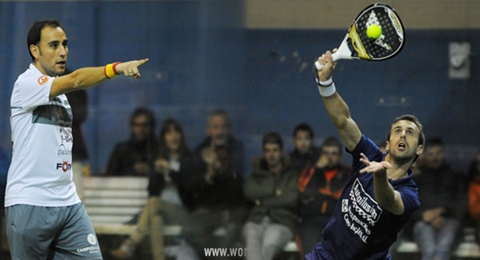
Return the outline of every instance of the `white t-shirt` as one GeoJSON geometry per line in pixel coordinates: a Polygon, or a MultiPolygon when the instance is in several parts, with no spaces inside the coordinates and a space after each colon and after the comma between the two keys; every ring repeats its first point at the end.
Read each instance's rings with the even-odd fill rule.
{"type": "Polygon", "coordinates": [[[13,146],[12,158],[7,179],[5,206],[10,206],[18,204],[23,204],[39,206],[69,206],[80,202],[75,186],[72,180],[72,153],[73,139],[71,126],[73,118],[71,108],[65,95],[61,95],[49,100],[50,87],[56,78],[44,75],[32,64],[22,75],[21,73],[14,85],[11,98],[11,116],[10,120],[13,146]]]}

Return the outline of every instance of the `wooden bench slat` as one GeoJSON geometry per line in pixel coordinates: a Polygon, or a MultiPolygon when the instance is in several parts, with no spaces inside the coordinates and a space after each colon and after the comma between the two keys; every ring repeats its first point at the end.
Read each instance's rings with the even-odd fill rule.
{"type": "MultiPolygon", "coordinates": [[[[129,235],[135,231],[136,227],[136,225],[114,224],[96,224],[98,225],[94,225],[94,228],[97,233],[102,234],[128,235],[129,235]]],[[[170,226],[165,226],[162,231],[163,234],[167,236],[177,236],[181,235],[182,230],[182,226],[178,225],[168,225],[170,226]]]]}
{"type": "Polygon", "coordinates": [[[120,235],[129,235],[133,233],[135,231],[136,227],[135,225],[115,224],[102,223],[101,223],[94,224],[95,233],[99,234],[120,235]]]}
{"type": "Polygon", "coordinates": [[[88,189],[84,191],[84,197],[91,199],[91,198],[95,198],[99,197],[104,198],[113,198],[117,199],[126,198],[142,198],[144,199],[148,197],[148,192],[145,190],[110,190],[106,189],[96,190],[88,189]]]}
{"type": "Polygon", "coordinates": [[[117,200],[118,199],[104,198],[93,198],[86,200],[85,198],[84,203],[85,207],[99,206],[103,206],[130,207],[143,207],[146,205],[147,201],[146,199],[136,198],[127,198],[129,199],[124,198],[117,200]]]}
{"type": "Polygon", "coordinates": [[[136,208],[126,207],[89,207],[88,206],[87,211],[89,215],[127,215],[132,216],[140,212],[141,212],[142,208],[140,207],[136,208]]]}
{"type": "Polygon", "coordinates": [[[83,188],[88,190],[89,189],[99,189],[103,188],[114,189],[131,189],[146,190],[148,185],[148,177],[101,177],[91,176],[84,179],[83,184],[83,188]]]}
{"type": "Polygon", "coordinates": [[[115,215],[117,216],[109,215],[94,215],[89,217],[94,226],[102,223],[103,224],[121,224],[125,223],[129,221],[133,218],[133,216],[123,215],[115,215]]]}

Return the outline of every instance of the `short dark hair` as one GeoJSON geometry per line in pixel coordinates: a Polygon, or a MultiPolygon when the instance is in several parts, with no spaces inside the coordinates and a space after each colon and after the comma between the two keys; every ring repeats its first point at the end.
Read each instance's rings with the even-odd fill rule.
{"type": "MultiPolygon", "coordinates": [[[[399,116],[398,117],[394,119],[393,123],[390,125],[392,126],[399,121],[404,120],[413,122],[419,128],[420,132],[419,136],[418,145],[424,145],[425,143],[425,137],[423,129],[423,125],[422,125],[417,117],[413,115],[407,114],[399,116]]],[[[390,138],[390,129],[387,136],[387,142],[390,138]]]]}
{"type": "Polygon", "coordinates": [[[208,117],[208,123],[212,117],[219,116],[223,117],[226,121],[228,127],[231,127],[231,120],[229,114],[226,110],[222,109],[218,109],[211,111],[208,117]]]}
{"type": "Polygon", "coordinates": [[[313,139],[314,137],[314,133],[312,128],[309,124],[305,123],[302,123],[298,125],[294,128],[293,135],[293,137],[295,137],[299,131],[304,131],[308,132],[311,138],[313,139]]]}
{"type": "Polygon", "coordinates": [[[324,146],[325,147],[331,147],[333,146],[338,148],[339,150],[339,155],[342,155],[342,145],[340,141],[335,137],[334,136],[330,136],[325,139],[325,140],[322,144],[320,150],[321,152],[324,146]]]}
{"type": "Polygon", "coordinates": [[[269,132],[263,136],[262,143],[262,148],[265,148],[265,145],[268,144],[278,144],[281,150],[282,149],[283,151],[283,141],[280,135],[276,132],[269,132]]]}
{"type": "Polygon", "coordinates": [[[130,120],[130,124],[133,125],[134,121],[134,119],[140,116],[145,116],[147,117],[148,125],[152,130],[155,129],[156,125],[156,121],[154,112],[152,110],[142,107],[138,107],[140,108],[136,108],[131,115],[130,120]]]}
{"type": "Polygon", "coordinates": [[[445,144],[443,138],[438,136],[433,137],[429,138],[426,142],[427,142],[429,147],[434,146],[446,147],[445,146],[445,144]]]}
{"type": "Polygon", "coordinates": [[[41,39],[41,34],[42,30],[46,27],[51,27],[55,28],[59,27],[63,29],[62,26],[58,20],[54,19],[46,19],[44,20],[36,21],[30,28],[28,32],[27,39],[27,48],[30,56],[33,62],[35,60],[34,56],[31,54],[30,49],[30,45],[35,45],[39,43],[41,39]]]}

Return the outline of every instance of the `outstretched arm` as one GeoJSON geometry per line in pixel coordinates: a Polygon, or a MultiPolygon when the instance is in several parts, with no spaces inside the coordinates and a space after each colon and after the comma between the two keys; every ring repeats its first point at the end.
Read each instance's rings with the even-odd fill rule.
{"type": "Polygon", "coordinates": [[[374,191],[375,199],[379,204],[383,208],[394,214],[399,215],[403,214],[404,210],[404,206],[402,198],[400,193],[394,189],[392,185],[389,183],[387,175],[387,169],[392,168],[391,164],[385,161],[378,162],[372,161],[371,163],[365,154],[361,153],[360,161],[366,166],[359,173],[370,173],[374,175],[374,191]]]}
{"type": "Polygon", "coordinates": [[[55,78],[50,89],[50,98],[76,90],[81,89],[85,89],[95,86],[112,77],[106,77],[108,72],[113,76],[123,74],[128,77],[140,78],[138,67],[148,62],[147,58],[142,60],[137,60],[120,63],[113,68],[111,63],[110,65],[99,67],[89,67],[76,70],[69,74],[55,78]],[[110,71],[106,72],[107,66],[110,71]]]}
{"type": "Polygon", "coordinates": [[[319,57],[318,61],[325,66],[319,71],[317,71],[317,77],[320,93],[323,99],[325,107],[329,116],[337,129],[342,140],[343,140],[344,144],[349,151],[353,151],[353,150],[359,142],[361,138],[361,132],[356,123],[351,117],[349,107],[341,97],[335,90],[335,87],[332,80],[332,75],[336,65],[337,64],[332,62],[332,52],[328,51],[326,53],[319,57]]]}

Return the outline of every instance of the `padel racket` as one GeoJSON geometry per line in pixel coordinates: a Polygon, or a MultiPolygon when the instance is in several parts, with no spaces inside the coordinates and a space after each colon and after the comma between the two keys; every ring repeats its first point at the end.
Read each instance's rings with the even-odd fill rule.
{"type": "MultiPolygon", "coordinates": [[[[333,61],[344,59],[357,59],[375,61],[385,60],[393,57],[401,51],[404,45],[405,39],[404,27],[398,15],[392,7],[382,3],[374,3],[360,12],[350,27],[345,37],[338,48],[336,52],[332,54],[333,61]],[[367,28],[374,24],[380,26],[381,30],[381,35],[376,39],[371,39],[366,35],[367,28]]],[[[315,64],[317,70],[321,70],[324,66],[317,61],[315,64]]]]}

